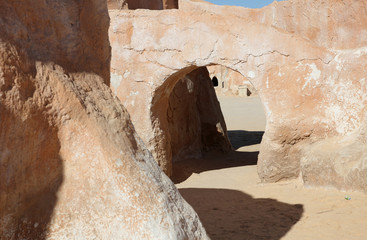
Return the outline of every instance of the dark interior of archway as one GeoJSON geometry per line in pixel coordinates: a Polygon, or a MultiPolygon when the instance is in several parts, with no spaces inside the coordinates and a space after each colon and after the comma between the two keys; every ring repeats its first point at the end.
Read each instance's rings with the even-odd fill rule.
{"type": "Polygon", "coordinates": [[[168,102],[167,119],[170,137],[170,142],[172,154],[173,170],[172,180],[176,183],[184,181],[193,173],[200,173],[206,171],[231,167],[250,165],[256,165],[259,152],[255,151],[242,152],[237,150],[241,147],[260,143],[263,135],[263,131],[248,131],[241,129],[231,130],[227,132],[227,128],[219,101],[217,97],[213,82],[206,67],[200,67],[187,74],[177,82],[170,95],[168,102]]]}

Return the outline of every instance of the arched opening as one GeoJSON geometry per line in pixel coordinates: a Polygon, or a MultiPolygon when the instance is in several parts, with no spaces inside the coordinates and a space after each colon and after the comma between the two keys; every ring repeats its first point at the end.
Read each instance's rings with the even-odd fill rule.
{"type": "Polygon", "coordinates": [[[249,80],[240,74],[229,69],[219,66],[226,74],[211,75],[206,67],[191,67],[183,69],[170,77],[154,92],[153,105],[151,115],[157,141],[155,151],[163,168],[172,167],[171,178],[175,183],[181,194],[185,199],[196,211],[212,239],[279,239],[286,234],[293,225],[301,218],[303,210],[302,205],[292,205],[266,198],[255,198],[243,191],[239,186],[243,186],[244,180],[252,180],[254,185],[259,181],[258,177],[249,177],[243,178],[244,175],[256,175],[257,159],[266,122],[263,108],[260,98],[256,94],[256,89],[252,89],[252,95],[240,94],[241,86],[247,83],[251,84],[248,88],[253,87],[249,80]],[[221,94],[221,83],[231,90],[232,94],[221,94]],[[220,87],[213,87],[213,80],[215,75],[220,87]],[[257,232],[258,226],[266,226],[266,230],[257,232]],[[242,78],[229,80],[231,74],[242,78]],[[269,213],[274,217],[268,217],[269,213]]]}
{"type": "Polygon", "coordinates": [[[239,73],[221,65],[213,65],[207,67],[210,77],[215,78],[223,87],[215,89],[217,97],[220,103],[223,114],[226,121],[227,133],[234,150],[238,152],[248,152],[247,156],[243,155],[241,158],[246,158],[253,163],[257,161],[257,154],[260,150],[259,147],[265,128],[266,122],[266,118],[258,92],[251,82],[249,78],[245,77],[239,73]]]}
{"type": "Polygon", "coordinates": [[[155,91],[151,113],[152,124],[155,130],[154,153],[159,164],[162,168],[176,183],[187,179],[191,174],[209,170],[244,165],[256,165],[261,140],[265,127],[265,116],[260,99],[256,94],[256,90],[247,78],[235,71],[219,65],[212,65],[205,67],[198,67],[194,66],[183,69],[170,77],[155,91]],[[227,108],[224,115],[230,116],[226,111],[234,111],[235,120],[228,118],[231,125],[228,132],[222,109],[223,105],[227,108]],[[257,123],[255,127],[247,127],[247,123],[257,123]],[[261,120],[252,115],[259,113],[261,120]],[[224,90],[221,85],[226,86],[224,90]],[[215,87],[217,82],[219,86],[215,87]],[[247,112],[246,108],[251,110],[247,112]]]}

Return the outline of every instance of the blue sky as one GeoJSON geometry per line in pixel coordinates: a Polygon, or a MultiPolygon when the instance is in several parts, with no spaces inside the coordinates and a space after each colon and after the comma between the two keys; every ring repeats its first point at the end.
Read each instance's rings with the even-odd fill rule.
{"type": "MultiPolygon", "coordinates": [[[[274,1],[275,0],[206,0],[206,1],[219,5],[225,5],[240,6],[250,8],[260,8],[264,6],[268,5],[274,1]]],[[[282,0],[277,0],[280,1],[282,0]]]]}

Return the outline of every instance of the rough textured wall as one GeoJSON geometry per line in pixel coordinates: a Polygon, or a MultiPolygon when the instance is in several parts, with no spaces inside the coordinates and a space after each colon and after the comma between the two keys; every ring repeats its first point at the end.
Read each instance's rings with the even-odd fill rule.
{"type": "Polygon", "coordinates": [[[153,10],[174,9],[178,9],[178,0],[107,0],[109,10],[110,9],[130,9],[134,10],[135,9],[148,9],[153,10]]]}
{"type": "Polygon", "coordinates": [[[239,73],[223,66],[214,65],[207,67],[210,74],[212,80],[215,76],[218,81],[218,86],[214,88],[218,96],[236,96],[245,97],[250,96],[257,95],[257,91],[247,77],[245,77],[239,73]]]}
{"type": "MultiPolygon", "coordinates": [[[[296,32],[292,33],[278,27],[269,26],[249,17],[255,11],[242,8],[229,8],[200,3],[189,3],[189,8],[180,1],[181,11],[160,13],[147,11],[126,13],[111,11],[110,41],[113,48],[111,66],[111,86],[115,94],[120,98],[131,114],[137,130],[152,151],[157,161],[164,162],[167,158],[167,148],[160,120],[154,114],[162,96],[158,89],[172,78],[182,77],[197,67],[215,64],[230,68],[248,78],[258,91],[263,103],[267,117],[266,130],[262,140],[257,171],[263,181],[275,181],[302,176],[306,184],[329,186],[367,191],[364,184],[366,169],[363,156],[365,149],[349,152],[349,159],[343,158],[343,152],[333,152],[335,157],[330,157],[322,166],[330,171],[324,175],[313,169],[313,161],[318,161],[317,153],[323,156],[325,148],[316,148],[317,144],[327,139],[340,143],[352,136],[351,143],[365,141],[364,131],[366,95],[366,67],[367,49],[358,43],[355,49],[339,49],[329,48],[296,32]],[[310,156],[306,150],[310,147],[316,147],[310,156]],[[351,178],[355,184],[351,185],[351,178]]],[[[354,19],[340,17],[335,13],[334,18],[336,30],[339,24],[353,26],[354,19]]],[[[310,17],[321,13],[328,5],[323,3],[324,8],[307,8],[299,13],[310,17]]],[[[335,40],[342,42],[350,40],[350,36],[340,34],[335,40]]],[[[344,12],[353,12],[353,5],[345,5],[344,12]]],[[[328,30],[328,25],[320,23],[320,28],[324,31],[328,30]]],[[[164,171],[169,171],[163,164],[164,171]]],[[[330,0],[323,2],[335,3],[330,0]]],[[[311,3],[316,5],[318,0],[311,3]]]]}
{"type": "Polygon", "coordinates": [[[214,14],[233,15],[245,19],[250,19],[265,26],[278,29],[298,36],[312,42],[317,45],[333,49],[352,49],[367,46],[367,0],[356,1],[352,0],[329,0],[325,1],[309,0],[299,0],[275,1],[270,5],[260,9],[248,9],[240,7],[227,7],[217,6],[204,1],[180,0],[180,9],[198,12],[205,10],[214,14]]]}
{"type": "Polygon", "coordinates": [[[189,158],[200,158],[204,152],[215,149],[227,152],[231,149],[231,145],[228,139],[226,131],[226,127],[222,113],[207,70],[204,66],[188,74],[182,79],[178,80],[168,99],[167,119],[172,156],[173,162],[183,160],[189,158]]]}
{"type": "Polygon", "coordinates": [[[206,234],[195,212],[182,198],[173,184],[160,169],[136,133],[127,112],[119,100],[113,96],[110,89],[105,83],[109,82],[109,64],[110,50],[107,37],[108,19],[107,5],[105,1],[47,1],[33,1],[21,2],[0,0],[0,239],[9,239],[207,239],[206,234]]]}
{"type": "Polygon", "coordinates": [[[271,26],[284,30],[290,33],[295,34],[313,42],[318,45],[334,49],[350,49],[367,46],[367,1],[363,0],[358,1],[350,0],[336,0],[320,1],[298,0],[287,0],[289,1],[276,2],[261,10],[255,10],[249,13],[249,17],[270,27],[271,26]]]}
{"type": "Polygon", "coordinates": [[[8,36],[10,41],[22,47],[32,59],[45,62],[51,61],[62,66],[68,71],[72,72],[77,70],[80,71],[92,72],[103,77],[106,84],[109,84],[109,70],[105,66],[109,65],[110,59],[110,49],[107,35],[109,23],[109,19],[106,13],[106,5],[96,1],[91,1],[88,7],[80,8],[80,4],[74,1],[56,1],[44,2],[40,1],[35,4],[35,1],[27,0],[21,3],[12,1],[1,1],[0,10],[1,24],[14,27],[5,27],[0,30],[3,37],[8,36]]]}

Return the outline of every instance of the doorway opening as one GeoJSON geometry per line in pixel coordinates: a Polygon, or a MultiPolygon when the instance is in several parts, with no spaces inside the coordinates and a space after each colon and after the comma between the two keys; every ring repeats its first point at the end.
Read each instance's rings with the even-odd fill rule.
{"type": "Polygon", "coordinates": [[[251,82],[239,73],[220,65],[196,68],[177,78],[167,98],[167,111],[165,115],[167,120],[167,139],[172,161],[172,179],[176,184],[185,180],[193,174],[218,169],[248,165],[256,165],[261,141],[264,132],[266,120],[261,101],[251,82]]]}
{"type": "MultiPolygon", "coordinates": [[[[260,144],[265,130],[266,118],[258,92],[249,79],[237,72],[220,65],[215,65],[211,66],[208,66],[209,76],[213,79],[215,78],[222,87],[214,87],[227,125],[227,133],[233,148],[236,152],[258,153],[260,149],[260,144]]],[[[251,158],[251,162],[257,161],[257,156],[248,154],[248,158],[251,158]]]]}

